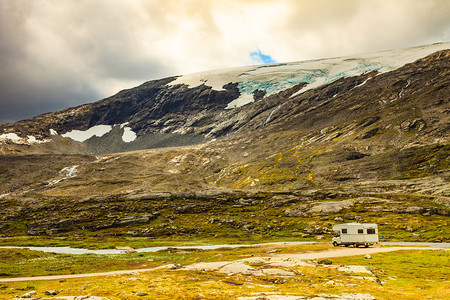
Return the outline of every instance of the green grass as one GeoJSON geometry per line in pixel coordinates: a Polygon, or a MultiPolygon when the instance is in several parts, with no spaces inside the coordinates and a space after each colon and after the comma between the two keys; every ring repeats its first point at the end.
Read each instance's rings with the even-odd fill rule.
{"type": "MultiPolygon", "coordinates": [[[[369,294],[378,299],[448,299],[450,287],[450,267],[448,263],[450,256],[449,251],[422,250],[418,249],[392,252],[372,255],[372,259],[367,259],[362,256],[332,258],[333,265],[363,265],[372,268],[380,279],[381,283],[355,278],[355,274],[342,272],[320,265],[315,267],[303,266],[292,267],[287,270],[297,272],[295,277],[258,276],[235,274],[227,274],[204,271],[157,270],[134,275],[127,275],[90,278],[67,279],[64,283],[56,280],[7,283],[0,283],[0,299],[10,299],[17,295],[22,295],[31,290],[35,290],[39,297],[43,297],[46,290],[54,289],[59,292],[58,296],[73,295],[88,295],[106,297],[111,300],[122,299],[144,299],[136,295],[137,291],[148,293],[148,297],[154,299],[234,299],[245,296],[269,294],[308,296],[313,297],[321,294],[338,295],[345,293],[369,294]],[[328,284],[331,280],[336,284],[328,284]]],[[[251,256],[266,256],[269,252],[286,253],[297,253],[329,249],[329,244],[317,245],[276,245],[251,248],[225,249],[197,252],[180,252],[166,251],[157,253],[133,254],[110,256],[72,256],[36,253],[32,251],[20,250],[6,254],[2,251],[0,255],[11,265],[28,264],[31,270],[38,270],[39,266],[32,263],[39,261],[41,270],[49,274],[48,266],[52,263],[61,269],[70,268],[72,273],[80,269],[86,272],[101,265],[113,268],[121,262],[148,267],[152,264],[157,265],[162,264],[163,260],[167,262],[177,262],[183,265],[201,261],[229,261],[251,256]]],[[[251,265],[255,268],[266,268],[265,264],[251,265]]]]}
{"type": "Polygon", "coordinates": [[[430,299],[450,299],[450,263],[450,252],[442,250],[408,250],[388,253],[373,254],[371,259],[367,259],[361,256],[337,258],[332,259],[334,264],[355,265],[364,265],[373,268],[376,272],[380,280],[386,282],[382,285],[388,289],[394,291],[394,295],[400,297],[400,299],[425,299],[426,295],[430,299]]]}
{"type": "Polygon", "coordinates": [[[1,277],[14,277],[48,275],[71,274],[127,269],[133,269],[137,268],[150,267],[158,265],[157,263],[147,262],[148,258],[139,254],[127,255],[94,255],[90,254],[80,255],[71,255],[48,253],[37,251],[33,251],[25,249],[0,249],[0,263],[1,277]]]}
{"type": "Polygon", "coordinates": [[[372,255],[372,259],[367,259],[362,256],[345,257],[332,259],[334,264],[357,265],[364,265],[369,266],[376,270],[379,277],[383,280],[392,277],[402,278],[408,280],[426,281],[432,278],[443,281],[450,280],[450,252],[444,250],[419,250],[405,250],[388,253],[380,253],[372,255]]]}
{"type": "MultiPolygon", "coordinates": [[[[383,241],[419,241],[424,242],[447,241],[450,234],[450,229],[447,216],[441,215],[428,215],[385,212],[371,212],[363,205],[356,205],[351,209],[346,209],[338,213],[323,215],[318,213],[302,217],[288,217],[283,212],[289,208],[295,208],[296,203],[279,207],[275,207],[265,202],[256,205],[241,207],[236,207],[232,201],[230,204],[220,204],[221,209],[219,213],[219,205],[205,213],[175,214],[170,211],[161,211],[162,216],[146,224],[139,224],[93,231],[77,228],[50,236],[28,236],[23,233],[0,238],[0,246],[67,246],[94,249],[107,249],[119,246],[128,246],[136,248],[155,246],[169,246],[219,244],[247,244],[282,241],[314,241],[316,234],[311,234],[302,238],[301,236],[307,233],[307,228],[318,226],[330,229],[333,225],[341,222],[333,220],[338,217],[344,218],[344,222],[353,222],[346,216],[360,216],[365,223],[375,223],[379,225],[380,239],[383,235],[383,241]],[[133,236],[128,232],[141,232],[152,228],[150,236],[133,236]],[[413,232],[406,230],[408,227],[412,228],[413,232]]],[[[15,221],[17,227],[25,228],[25,222],[15,221]]],[[[324,234],[327,241],[332,239],[330,234],[324,234]]]]}

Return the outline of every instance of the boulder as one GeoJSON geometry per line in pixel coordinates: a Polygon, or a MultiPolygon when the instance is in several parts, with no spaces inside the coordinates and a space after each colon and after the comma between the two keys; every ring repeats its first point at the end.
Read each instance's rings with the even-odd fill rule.
{"type": "Polygon", "coordinates": [[[53,296],[58,294],[59,292],[55,290],[47,290],[46,292],[45,290],[45,295],[48,295],[53,296]]]}
{"type": "Polygon", "coordinates": [[[328,233],[330,230],[329,228],[322,226],[316,226],[312,227],[309,227],[305,229],[306,233],[311,234],[320,235],[328,233]]]}
{"type": "Polygon", "coordinates": [[[20,297],[22,299],[35,299],[37,298],[37,294],[36,291],[32,290],[34,291],[31,291],[25,294],[20,297]]]}
{"type": "Polygon", "coordinates": [[[424,210],[423,208],[415,206],[411,206],[407,207],[404,211],[404,213],[411,214],[419,214],[423,212],[424,210]]]}
{"type": "Polygon", "coordinates": [[[258,202],[251,199],[247,199],[241,198],[236,202],[240,205],[247,206],[249,206],[257,204],[257,203],[258,202]]]}
{"type": "Polygon", "coordinates": [[[272,199],[272,203],[271,206],[274,207],[279,207],[293,203],[307,200],[307,198],[300,198],[296,196],[288,196],[284,197],[275,197],[272,199]]]}
{"type": "Polygon", "coordinates": [[[315,213],[338,213],[342,211],[344,209],[350,208],[354,203],[354,201],[350,199],[346,200],[339,201],[325,202],[319,202],[321,203],[315,205],[308,210],[308,214],[315,213]]]}
{"type": "Polygon", "coordinates": [[[409,232],[413,232],[414,230],[412,227],[408,226],[407,227],[406,225],[405,230],[409,232]]]}
{"type": "Polygon", "coordinates": [[[320,264],[331,265],[332,263],[333,262],[329,259],[320,259],[319,261],[318,259],[318,264],[320,264]]]}
{"type": "Polygon", "coordinates": [[[176,212],[182,214],[193,213],[197,207],[197,205],[193,204],[186,204],[188,205],[179,206],[176,208],[176,212]]]}
{"type": "Polygon", "coordinates": [[[295,209],[288,209],[284,211],[284,215],[288,217],[305,217],[307,216],[306,212],[301,210],[295,209]]]}

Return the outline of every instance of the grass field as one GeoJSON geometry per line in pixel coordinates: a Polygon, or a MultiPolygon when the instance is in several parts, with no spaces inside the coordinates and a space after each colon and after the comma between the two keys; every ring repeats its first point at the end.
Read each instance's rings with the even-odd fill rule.
{"type": "MultiPolygon", "coordinates": [[[[294,273],[294,276],[282,276],[268,275],[260,276],[235,273],[221,273],[210,271],[173,269],[162,269],[134,274],[75,279],[8,283],[0,283],[0,299],[10,299],[17,295],[20,296],[32,290],[36,291],[38,297],[44,297],[47,290],[57,290],[58,296],[79,295],[101,296],[110,299],[235,299],[239,297],[263,297],[270,294],[281,295],[312,296],[316,295],[369,294],[378,299],[449,299],[450,281],[449,251],[423,250],[418,249],[375,254],[369,259],[360,256],[333,258],[331,267],[312,261],[310,266],[300,266],[284,267],[283,270],[294,273]],[[339,265],[356,265],[370,267],[374,274],[357,274],[336,270],[339,265]],[[137,293],[144,293],[148,296],[138,296],[137,293]]],[[[61,255],[24,250],[0,250],[0,269],[3,277],[72,273],[123,269],[150,268],[176,262],[183,266],[198,262],[219,261],[232,261],[249,257],[269,256],[275,253],[289,254],[325,250],[331,247],[328,243],[309,245],[266,245],[257,247],[232,249],[228,248],[208,251],[191,251],[172,249],[154,253],[137,253],[114,255],[61,255]]],[[[251,266],[259,271],[270,267],[262,263],[256,263],[251,266]]]]}

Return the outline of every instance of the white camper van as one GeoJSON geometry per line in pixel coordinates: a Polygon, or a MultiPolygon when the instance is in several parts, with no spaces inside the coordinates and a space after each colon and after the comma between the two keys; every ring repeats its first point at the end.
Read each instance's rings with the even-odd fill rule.
{"type": "Polygon", "coordinates": [[[335,225],[332,228],[335,233],[335,237],[333,237],[332,242],[334,246],[343,245],[347,247],[350,245],[357,247],[361,245],[368,247],[371,245],[377,244],[379,242],[378,233],[378,228],[377,224],[348,223],[335,225]]]}

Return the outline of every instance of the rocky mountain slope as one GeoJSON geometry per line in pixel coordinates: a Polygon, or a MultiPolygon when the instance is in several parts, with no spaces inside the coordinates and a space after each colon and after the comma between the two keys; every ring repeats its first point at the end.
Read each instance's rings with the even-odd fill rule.
{"type": "MultiPolygon", "coordinates": [[[[370,93],[376,93],[378,105],[374,102],[371,107],[351,107],[351,118],[360,118],[401,98],[406,98],[429,78],[415,74],[415,78],[409,78],[415,67],[403,68],[401,72],[395,71],[402,66],[440,50],[449,48],[450,42],[420,47],[355,56],[291,63],[247,67],[199,73],[147,82],[138,87],[122,91],[111,97],[94,103],[43,115],[16,123],[0,125],[0,140],[27,145],[11,149],[3,145],[3,154],[13,150],[27,153],[34,148],[39,153],[90,153],[99,154],[162,147],[198,144],[214,139],[241,135],[275,123],[284,126],[310,126],[313,120],[305,122],[304,113],[314,114],[318,106],[327,105],[326,113],[335,115],[334,120],[340,116],[335,110],[347,110],[342,100],[350,97],[349,103],[364,98],[370,93]],[[373,89],[381,84],[390,90],[373,89]],[[291,122],[294,115],[300,115],[300,119],[291,122]],[[401,73],[400,78],[391,78],[401,73]]],[[[315,124],[323,128],[335,122],[321,118],[315,124]]],[[[445,61],[444,57],[432,63],[434,67],[445,61]]],[[[431,78],[439,73],[426,75],[431,78]]],[[[433,61],[431,56],[425,65],[433,61]]]]}
{"type": "Polygon", "coordinates": [[[447,240],[450,235],[448,223],[450,191],[449,178],[449,147],[450,43],[350,57],[214,71],[152,81],[97,102],[48,114],[11,124],[0,125],[0,173],[1,235],[94,235],[99,234],[141,236],[180,235],[293,236],[325,234],[333,223],[358,219],[378,223],[390,237],[423,240],[447,240]]]}

